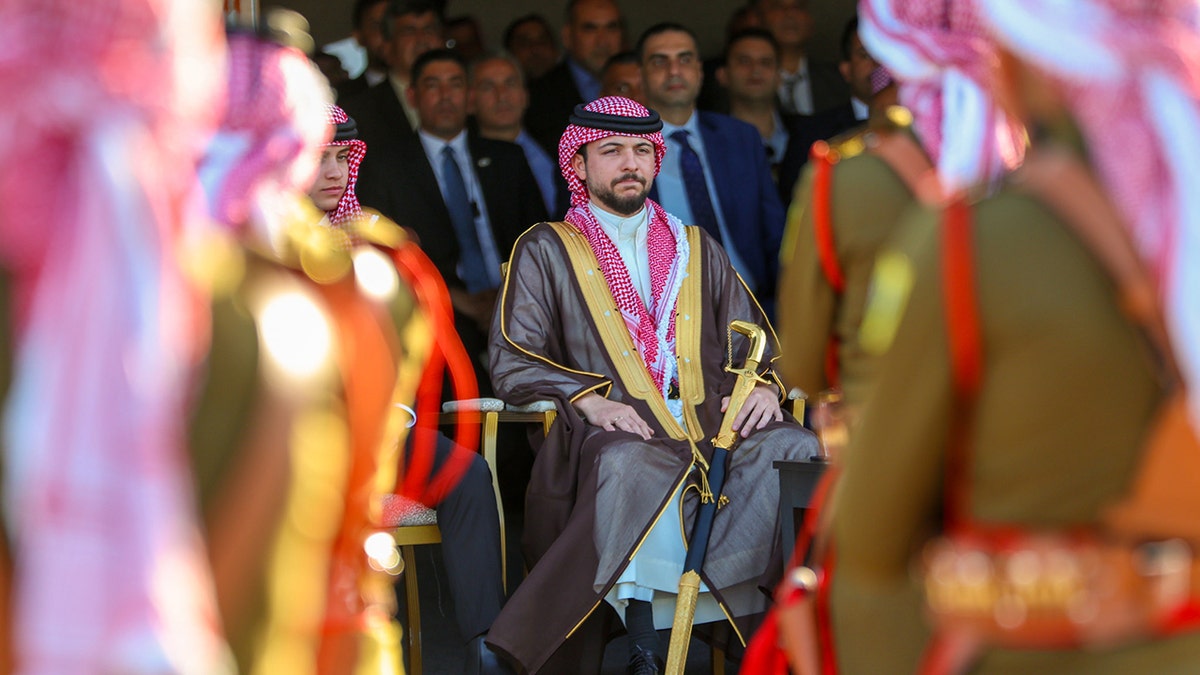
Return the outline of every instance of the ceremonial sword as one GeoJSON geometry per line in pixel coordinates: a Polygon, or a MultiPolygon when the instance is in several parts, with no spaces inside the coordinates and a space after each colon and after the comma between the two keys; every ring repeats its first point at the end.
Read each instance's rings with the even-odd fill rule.
{"type": "Polygon", "coordinates": [[[715,515],[723,499],[722,492],[727,470],[729,454],[740,438],[733,428],[734,421],[756,384],[768,382],[756,373],[765,351],[766,333],[760,326],[736,319],[730,323],[730,338],[735,331],[749,337],[750,349],[742,368],[734,368],[731,359],[725,370],[738,376],[718,432],[712,441],[714,450],[706,478],[702,475],[702,485],[707,482],[707,490],[702,490],[701,505],[697,514],[680,582],[665,671],[666,675],[683,675],[701,581],[700,573],[707,550],[715,515]]]}

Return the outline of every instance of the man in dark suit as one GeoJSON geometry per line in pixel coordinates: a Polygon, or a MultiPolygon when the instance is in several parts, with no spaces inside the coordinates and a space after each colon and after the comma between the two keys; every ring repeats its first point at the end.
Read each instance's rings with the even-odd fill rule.
{"type": "Polygon", "coordinates": [[[544,75],[559,62],[560,52],[557,44],[554,39],[551,27],[544,17],[536,13],[530,13],[514,19],[505,30],[503,37],[504,49],[520,62],[527,81],[531,81],[544,75]]]}
{"type": "Polygon", "coordinates": [[[559,140],[575,105],[597,99],[602,86],[601,74],[608,59],[622,50],[624,42],[624,25],[620,10],[613,0],[568,0],[566,22],[562,30],[562,40],[566,53],[564,60],[530,85],[530,105],[525,117],[525,126],[537,141],[555,156],[559,140]]]}
{"type": "Polygon", "coordinates": [[[368,88],[385,80],[388,68],[387,64],[386,43],[383,34],[383,24],[389,0],[356,0],[353,10],[353,39],[366,51],[367,63],[365,70],[357,77],[347,80],[336,87],[338,99],[342,101],[353,98],[365,92],[368,88]]]}
{"type": "Polygon", "coordinates": [[[770,314],[773,304],[784,213],[758,131],[751,125],[722,114],[697,110],[695,105],[703,75],[695,34],[681,24],[663,23],[650,27],[639,39],[637,50],[641,58],[645,97],[649,106],[661,115],[668,149],[652,195],[667,211],[677,215],[686,223],[703,227],[723,245],[734,266],[770,314]]]}
{"type": "Polygon", "coordinates": [[[770,31],[760,28],[749,28],[731,36],[726,46],[723,66],[716,70],[716,77],[728,95],[730,116],[753,125],[759,132],[772,174],[781,190],[781,200],[787,201],[778,182],[780,167],[795,160],[788,156],[788,152],[800,152],[799,147],[789,143],[793,136],[807,133],[806,125],[813,118],[780,112],[777,94],[779,75],[779,47],[770,31]]]}
{"type": "Polygon", "coordinates": [[[839,71],[849,87],[852,97],[846,102],[805,119],[789,141],[783,164],[779,167],[778,176],[782,199],[786,207],[790,204],[795,185],[807,161],[812,144],[819,140],[827,140],[866,123],[875,88],[870,76],[880,66],[865,48],[858,35],[858,19],[856,15],[848,21],[841,36],[840,48],[842,60],[838,65],[839,71]]]}
{"type": "Polygon", "coordinates": [[[755,0],[754,7],[759,15],[761,25],[771,31],[781,48],[780,70],[781,80],[779,91],[781,110],[786,113],[812,115],[845,102],[849,93],[834,63],[809,59],[808,44],[814,32],[814,21],[809,8],[809,0],[755,0]]]}
{"type": "Polygon", "coordinates": [[[389,69],[386,78],[359,94],[341,101],[341,106],[358,122],[360,137],[370,146],[389,144],[404,136],[411,136],[418,125],[417,113],[410,105],[406,93],[410,85],[410,72],[417,57],[430,50],[444,45],[442,16],[437,5],[429,0],[395,0],[388,5],[382,24],[389,69]]]}
{"type": "Polygon", "coordinates": [[[481,137],[466,132],[468,87],[466,68],[460,56],[448,50],[440,49],[423,53],[414,63],[408,97],[421,122],[417,133],[372,147],[363,165],[358,189],[361,201],[416,233],[422,248],[440,270],[449,287],[459,333],[475,361],[482,391],[490,391],[486,377],[486,336],[500,276],[500,264],[506,260],[516,239],[524,230],[547,217],[542,197],[520,145],[481,137]]]}

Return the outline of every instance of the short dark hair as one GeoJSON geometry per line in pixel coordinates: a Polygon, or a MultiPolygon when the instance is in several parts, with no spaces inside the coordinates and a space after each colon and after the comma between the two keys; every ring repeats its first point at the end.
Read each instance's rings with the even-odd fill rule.
{"type": "Polygon", "coordinates": [[[646,41],[651,38],[658,35],[669,32],[681,32],[686,34],[691,38],[697,49],[697,56],[699,56],[699,41],[695,33],[689,28],[681,24],[673,22],[660,22],[646,29],[638,38],[634,51],[640,61],[644,61],[645,57],[644,50],[646,41]]]}
{"type": "Polygon", "coordinates": [[[439,24],[444,24],[444,18],[440,4],[427,0],[392,0],[385,14],[382,28],[385,39],[391,40],[394,36],[394,20],[401,17],[411,15],[421,15],[432,12],[436,18],[439,24]]]}
{"type": "Polygon", "coordinates": [[[859,22],[858,16],[854,15],[848,20],[843,29],[840,40],[840,48],[842,61],[849,61],[851,57],[851,47],[853,40],[857,35],[859,22]]]}
{"type": "Polygon", "coordinates": [[[610,68],[617,65],[631,64],[640,66],[640,60],[639,56],[635,51],[627,50],[615,54],[608,59],[605,64],[603,70],[606,71],[610,68]]]}
{"type": "Polygon", "coordinates": [[[482,28],[477,18],[471,15],[464,14],[445,19],[445,27],[449,28],[461,25],[468,25],[473,27],[478,33],[482,33],[482,28]]]}
{"type": "Polygon", "coordinates": [[[456,63],[466,72],[467,68],[466,62],[458,52],[444,48],[438,48],[423,53],[415,59],[411,69],[411,82],[414,87],[425,69],[430,63],[448,61],[456,63]]]}
{"type": "MultiPolygon", "coordinates": [[[[766,0],[751,0],[750,5],[751,6],[757,9],[766,0]]],[[[810,9],[810,0],[801,0],[802,10],[809,11],[810,9]]]]}
{"type": "Polygon", "coordinates": [[[568,25],[572,20],[574,11],[579,4],[586,0],[568,0],[565,7],[564,17],[568,25]]]}
{"type": "Polygon", "coordinates": [[[379,4],[389,2],[389,0],[356,0],[352,13],[353,29],[360,29],[368,10],[379,4]]]}
{"type": "Polygon", "coordinates": [[[742,29],[731,35],[726,44],[722,61],[727,65],[729,54],[735,44],[741,41],[751,39],[759,39],[768,42],[778,59],[780,55],[780,47],[778,42],[770,31],[762,28],[754,27],[742,29]]]}
{"type": "Polygon", "coordinates": [[[532,22],[537,23],[543,26],[549,34],[553,35],[553,31],[548,21],[542,15],[535,13],[530,13],[514,19],[506,28],[503,34],[503,45],[506,50],[511,50],[511,45],[516,29],[524,24],[532,22]]]}
{"type": "Polygon", "coordinates": [[[513,55],[506,51],[498,50],[488,50],[473,59],[467,66],[468,82],[473,85],[476,71],[481,64],[492,61],[497,60],[503,61],[513,66],[523,87],[527,86],[526,77],[520,63],[513,55]]]}

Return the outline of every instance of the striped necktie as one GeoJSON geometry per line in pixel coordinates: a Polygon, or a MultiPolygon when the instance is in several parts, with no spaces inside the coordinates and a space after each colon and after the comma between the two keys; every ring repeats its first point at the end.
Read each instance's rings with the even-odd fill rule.
{"type": "Polygon", "coordinates": [[[699,156],[688,142],[689,131],[679,130],[671,134],[671,139],[679,143],[681,147],[680,161],[683,181],[693,220],[719,243],[723,243],[716,216],[699,156]]]}

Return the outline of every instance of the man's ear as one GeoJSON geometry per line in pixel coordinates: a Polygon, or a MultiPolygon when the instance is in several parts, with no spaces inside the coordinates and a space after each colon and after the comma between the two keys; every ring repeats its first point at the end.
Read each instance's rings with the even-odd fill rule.
{"type": "Polygon", "coordinates": [[[586,182],[587,174],[586,158],[582,152],[578,152],[570,159],[570,164],[573,170],[575,171],[582,181],[586,182]]]}
{"type": "Polygon", "coordinates": [[[416,82],[410,82],[408,87],[405,89],[405,93],[409,106],[416,108],[417,104],[415,89],[416,89],[416,82]]]}
{"type": "Polygon", "coordinates": [[[851,66],[849,61],[840,61],[838,64],[838,70],[842,77],[847,83],[851,82],[851,71],[850,73],[851,66]]]}
{"type": "Polygon", "coordinates": [[[728,74],[726,65],[722,65],[717,68],[715,75],[717,83],[724,89],[728,89],[728,74]]]}

